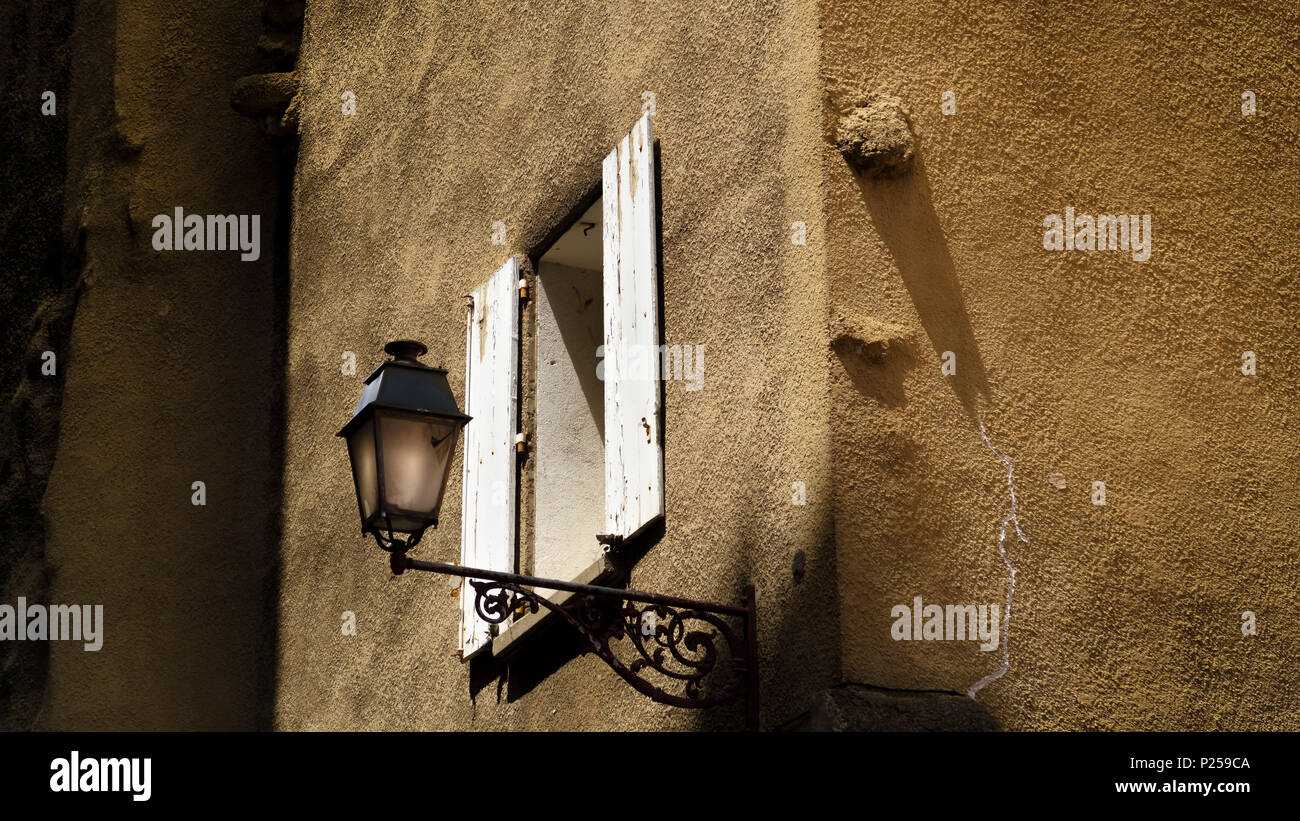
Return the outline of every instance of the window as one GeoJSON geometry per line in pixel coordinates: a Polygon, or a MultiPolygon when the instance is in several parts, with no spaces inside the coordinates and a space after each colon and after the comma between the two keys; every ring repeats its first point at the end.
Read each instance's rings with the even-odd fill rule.
{"type": "MultiPolygon", "coordinates": [[[[618,545],[664,515],[662,437],[660,428],[659,327],[656,191],[652,122],[648,113],[603,161],[599,199],[537,259],[537,360],[529,365],[536,377],[535,467],[534,574],[570,580],[600,558],[603,544],[618,545]]],[[[518,397],[520,392],[519,297],[520,260],[514,257],[472,293],[467,316],[466,411],[474,418],[465,431],[462,518],[462,565],[515,572],[518,474],[514,445],[519,429],[518,397]]],[[[460,647],[465,658],[490,645],[493,633],[474,611],[473,587],[462,583],[460,647]]]]}
{"type": "Polygon", "coordinates": [[[604,343],[602,235],[603,201],[599,200],[540,257],[537,272],[537,292],[535,466],[534,575],[571,580],[600,558],[602,548],[595,535],[605,532],[605,387],[597,371],[604,343]]]}

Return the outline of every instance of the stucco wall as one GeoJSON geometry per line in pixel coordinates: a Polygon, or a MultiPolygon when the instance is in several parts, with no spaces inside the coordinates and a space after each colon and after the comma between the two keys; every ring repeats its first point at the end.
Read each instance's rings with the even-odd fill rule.
{"type": "Polygon", "coordinates": [[[998,4],[994,7],[934,2],[875,4],[830,0],[824,4],[825,161],[828,172],[828,268],[834,313],[896,340],[883,357],[836,356],[833,390],[837,533],[846,678],[885,686],[964,690],[1002,662],[965,642],[892,641],[890,608],[920,595],[930,604],[1003,602],[1009,577],[998,554],[997,531],[1009,505],[1005,469],[981,441],[976,420],[981,412],[991,440],[1012,462],[1025,544],[1010,533],[1005,547],[1017,572],[1008,672],[977,695],[1004,726],[1017,729],[1295,729],[1300,720],[1297,680],[1297,484],[1296,210],[1300,205],[1295,96],[1297,15],[1283,4],[998,4]],[[831,143],[837,110],[881,87],[908,103],[921,136],[917,169],[887,184],[857,180],[831,143]],[[1068,206],[1081,213],[1152,214],[1155,245],[1145,264],[1119,252],[1045,252],[1042,220],[1068,206]],[[1242,91],[1258,94],[1259,115],[1242,117],[1242,91]],[[1238,371],[1247,349],[1258,354],[1258,376],[1238,371]],[[957,376],[942,376],[940,355],[957,352],[957,376]],[[1258,636],[1242,636],[1243,611],[1257,614],[1258,636]],[[957,115],[941,114],[941,93],[956,91],[957,115]],[[1093,481],[1106,484],[1106,506],[1091,503],[1093,481]]]}
{"type": "MultiPolygon", "coordinates": [[[[464,296],[512,254],[529,255],[598,182],[600,160],[631,127],[652,90],[661,155],[663,322],[666,343],[704,346],[703,390],[665,385],[666,525],[631,571],[632,587],[728,602],[757,585],[765,728],[791,721],[836,683],[963,692],[1003,660],[969,642],[893,641],[894,604],[1001,604],[1009,582],[996,539],[1010,502],[1005,469],[979,432],[1011,460],[1024,543],[1009,529],[1005,548],[1017,572],[1008,671],[976,697],[1002,726],[1017,729],[1296,729],[1300,712],[1297,682],[1297,352],[1297,13],[1282,4],[1064,7],[792,0],[734,5],[410,3],[393,6],[312,0],[302,56],[301,140],[293,201],[292,272],[276,267],[273,152],[226,101],[235,78],[259,70],[257,4],[77,3],[61,110],[67,115],[61,249],[65,309],[35,339],[60,349],[61,385],[15,403],[37,480],[58,444],[43,507],[46,547],[30,509],[5,595],[105,606],[104,650],[52,643],[46,680],[39,653],[11,653],[0,692],[26,725],[58,729],[251,728],[269,708],[280,729],[668,729],[741,727],[738,708],[698,714],[652,704],[591,657],[578,657],[543,635],[524,639],[532,668],[461,664],[455,648],[456,595],[442,577],[390,575],[384,555],[360,536],[340,428],[386,340],[421,338],[463,401],[464,296]],[[902,99],[920,136],[916,169],[890,182],[858,178],[833,146],[837,114],[879,89],[902,99]],[[262,260],[251,264],[228,252],[153,252],[150,219],[178,205],[193,213],[262,213],[262,260]],[[1042,219],[1069,206],[1084,214],[1152,214],[1152,257],[1043,250],[1042,219]],[[291,272],[286,375],[281,365],[285,278],[291,272]],[[207,506],[189,504],[193,480],[207,482],[207,506]],[[1242,91],[1258,95],[1258,115],[1242,117],[1242,91]],[[1238,371],[1245,350],[1258,354],[1258,375],[1238,371]],[[940,94],[955,91],[957,114],[942,115],[940,94]],[[1091,504],[1092,482],[1106,482],[1106,506],[1091,504]],[[942,352],[956,353],[956,375],[940,374],[942,352]],[[790,242],[794,221],[807,224],[807,246],[790,242]],[[344,611],[357,614],[357,635],[340,632],[344,611]],[[343,91],[356,93],[356,115],[340,112],[343,91]],[[1254,612],[1258,635],[1242,635],[1243,612],[1254,612]],[[506,224],[505,245],[489,242],[495,220],[506,224]],[[344,351],[357,356],[355,375],[340,372],[344,351]]],[[[441,526],[415,556],[449,561],[459,554],[459,470],[453,470],[441,526]]],[[[50,231],[50,195],[30,212],[50,231]]],[[[48,156],[32,178],[61,173],[48,156]]]]}
{"type": "Polygon", "coordinates": [[[79,642],[51,642],[48,686],[38,726],[60,730],[143,729],[253,729],[269,693],[266,595],[279,469],[274,397],[281,378],[276,360],[272,278],[275,174],[273,155],[253,124],[230,109],[229,92],[236,78],[257,68],[255,44],[261,29],[256,6],[234,0],[197,4],[124,3],[78,3],[69,89],[59,89],[61,110],[70,118],[67,232],[79,240],[81,257],[69,260],[84,283],[67,356],[58,364],[66,379],[62,414],[58,452],[42,508],[48,530],[49,602],[104,605],[103,648],[87,653],[79,642]],[[192,214],[262,214],[261,259],[242,263],[236,251],[155,252],[151,219],[177,206],[192,214]],[[191,505],[193,481],[206,482],[206,507],[191,505]]]}
{"type": "MultiPolygon", "coordinates": [[[[51,116],[41,112],[44,92],[67,87],[72,8],[59,2],[29,2],[0,8],[0,34],[7,46],[0,61],[0,73],[6,80],[0,93],[0,151],[11,159],[0,168],[0,191],[11,192],[0,204],[0,309],[6,318],[0,329],[0,395],[6,399],[0,410],[0,601],[15,602],[19,595],[36,602],[45,600],[44,525],[39,509],[56,451],[62,386],[57,374],[41,373],[42,357],[47,349],[64,356],[76,297],[76,279],[68,274],[63,257],[68,243],[62,233],[68,117],[51,116]]],[[[49,647],[42,642],[0,642],[0,731],[32,727],[44,693],[49,647]]]]}
{"type": "MultiPolygon", "coordinates": [[[[811,693],[839,680],[838,631],[831,531],[827,349],[820,235],[821,179],[816,13],[808,1],[732,5],[551,3],[528,5],[410,3],[398,8],[320,0],[309,7],[302,55],[301,150],[295,193],[280,645],[276,726],[283,728],[407,728],[648,729],[743,725],[738,709],[702,714],[659,706],[635,692],[590,655],[565,662],[516,701],[498,679],[474,680],[455,652],[457,606],[445,579],[414,574],[393,578],[381,551],[360,536],[344,446],[335,437],[387,339],[411,336],[429,344],[428,363],[447,365],[457,397],[464,397],[464,296],[511,255],[530,253],[599,180],[600,162],[638,119],[644,90],[656,93],[656,133],[661,149],[663,321],[667,343],[705,345],[704,389],[688,393],[680,381],[666,385],[666,522],[664,535],[632,570],[632,587],[734,602],[747,581],[758,589],[765,723],[779,723],[806,707],[811,693]],[[814,243],[792,246],[789,225],[806,220],[814,243]],[[807,574],[796,584],[790,568],[798,549],[808,551],[807,574]],[[791,505],[793,481],[806,482],[808,505],[791,505]],[[357,614],[357,636],[341,634],[343,611],[357,614]],[[343,351],[357,354],[356,376],[340,373],[343,351]],[[491,245],[491,222],[507,225],[506,245],[491,245]],[[356,93],[356,115],[340,112],[345,90],[356,93]]],[[[421,543],[417,558],[458,558],[460,481],[454,470],[441,528],[421,543]]]]}

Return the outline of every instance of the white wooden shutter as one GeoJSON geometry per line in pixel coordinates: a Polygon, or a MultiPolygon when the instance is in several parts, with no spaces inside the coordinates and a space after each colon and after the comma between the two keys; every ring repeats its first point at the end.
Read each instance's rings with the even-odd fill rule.
{"type": "Polygon", "coordinates": [[[627,539],[664,514],[662,439],[659,424],[660,398],[660,370],[656,199],[652,118],[647,112],[603,162],[603,250],[605,417],[605,533],[627,539]]]}
{"type": "MultiPolygon", "coordinates": [[[[518,423],[517,403],[519,331],[519,259],[512,258],[472,293],[467,314],[466,412],[473,417],[465,428],[463,476],[461,566],[513,572],[516,525],[516,461],[514,441],[518,423]]],[[[461,614],[458,644],[464,658],[491,644],[490,626],[475,614],[475,592],[466,579],[461,585],[461,614]]]]}

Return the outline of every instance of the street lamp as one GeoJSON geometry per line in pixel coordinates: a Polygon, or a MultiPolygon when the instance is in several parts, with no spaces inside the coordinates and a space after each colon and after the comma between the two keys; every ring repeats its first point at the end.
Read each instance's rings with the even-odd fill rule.
{"type": "Polygon", "coordinates": [[[347,441],[363,534],[371,534],[379,546],[390,554],[390,567],[396,576],[412,569],[461,577],[475,590],[475,612],[485,623],[501,625],[514,613],[543,607],[565,620],[587,640],[583,652],[592,651],[630,685],[657,702],[688,708],[705,708],[745,699],[747,727],[759,729],[756,608],[753,587],[746,588],[740,605],[728,605],[629,590],[411,559],[407,555],[428,527],[436,527],[457,437],[472,418],[459,410],[443,369],[426,367],[417,360],[428,348],[416,341],[394,341],[384,347],[391,357],[371,374],[351,420],[337,433],[347,441]],[[564,592],[566,597],[543,596],[535,588],[564,592]],[[629,647],[631,652],[615,652],[615,647],[629,647]],[[672,692],[654,682],[666,682],[672,692]]]}
{"type": "Polygon", "coordinates": [[[393,341],[384,348],[393,358],[382,363],[365,381],[365,388],[353,416],[337,435],[347,440],[363,534],[371,533],[383,550],[403,552],[414,546],[428,527],[436,527],[458,435],[471,418],[458,408],[444,369],[428,367],[417,360],[428,348],[416,341],[393,341]]]}

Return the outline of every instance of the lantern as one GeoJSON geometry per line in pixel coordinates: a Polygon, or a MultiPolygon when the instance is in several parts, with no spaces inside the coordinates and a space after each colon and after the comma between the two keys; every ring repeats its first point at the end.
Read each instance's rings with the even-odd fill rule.
{"type": "Polygon", "coordinates": [[[427,527],[436,527],[458,435],[471,418],[458,409],[444,369],[428,367],[417,360],[428,348],[416,341],[393,341],[383,349],[394,358],[383,362],[365,381],[365,387],[354,414],[338,434],[347,441],[363,533],[371,533],[385,550],[404,550],[415,544],[427,527]],[[398,533],[410,534],[404,543],[394,539],[398,533]]]}

